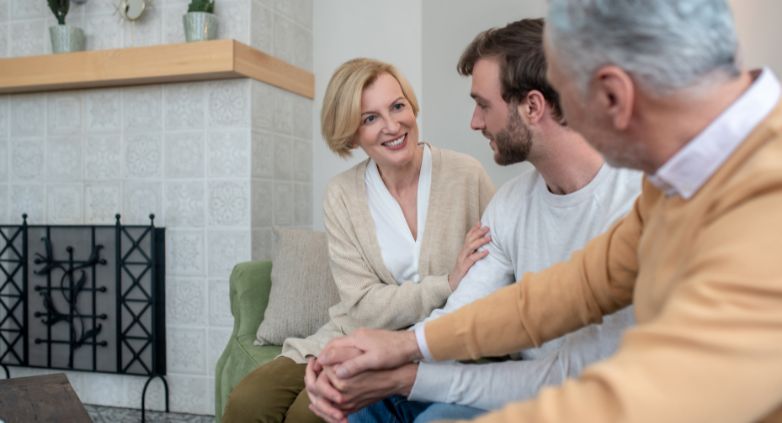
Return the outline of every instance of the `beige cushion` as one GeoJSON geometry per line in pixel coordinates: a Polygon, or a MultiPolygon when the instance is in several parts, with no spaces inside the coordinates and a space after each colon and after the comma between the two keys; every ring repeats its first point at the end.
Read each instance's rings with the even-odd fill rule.
{"type": "Polygon", "coordinates": [[[260,345],[281,345],[285,339],[290,337],[303,338],[315,333],[320,327],[328,321],[328,308],[339,301],[338,293],[329,266],[327,239],[324,233],[306,229],[274,228],[275,242],[272,256],[271,287],[268,304],[263,320],[258,329],[256,343],[260,345]]]}

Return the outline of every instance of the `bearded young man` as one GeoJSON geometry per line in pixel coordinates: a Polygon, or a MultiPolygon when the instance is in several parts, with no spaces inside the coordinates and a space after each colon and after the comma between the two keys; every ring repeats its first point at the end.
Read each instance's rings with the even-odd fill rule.
{"type": "MultiPolygon", "coordinates": [[[[544,24],[542,19],[526,19],[480,33],[465,50],[457,67],[460,74],[471,77],[471,97],[476,101],[470,127],[482,133],[490,142],[496,164],[508,165],[527,161],[532,164],[498,190],[482,216],[482,225],[490,228],[491,242],[485,247],[489,254],[473,266],[442,309],[435,310],[427,320],[441,316],[487,295],[521,278],[525,272],[538,271],[566,258],[625,214],[640,191],[640,172],[611,168],[583,138],[564,124],[557,94],[547,81],[542,41],[544,24]]],[[[348,416],[351,423],[399,421],[427,422],[444,418],[471,417],[515,400],[533,397],[543,386],[559,384],[569,377],[576,376],[586,365],[613,354],[623,331],[633,323],[632,310],[627,309],[607,319],[600,325],[593,325],[544,345],[518,352],[520,360],[476,365],[453,362],[409,364],[393,371],[362,375],[357,380],[333,380],[342,393],[333,406],[345,415],[375,399],[396,395],[348,416]]],[[[327,370],[320,380],[321,384],[330,384],[327,370]]],[[[308,393],[318,401],[317,385],[308,393]]]]}

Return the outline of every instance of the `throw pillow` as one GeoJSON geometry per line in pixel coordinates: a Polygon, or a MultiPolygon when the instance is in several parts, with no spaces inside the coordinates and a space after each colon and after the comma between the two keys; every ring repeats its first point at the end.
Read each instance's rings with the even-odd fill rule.
{"type": "Polygon", "coordinates": [[[256,345],[281,345],[285,339],[290,337],[303,338],[314,333],[329,320],[328,309],[339,301],[338,292],[329,267],[328,247],[325,233],[306,229],[274,228],[275,241],[272,256],[271,286],[268,305],[265,311],[264,318],[257,331],[256,345]]]}

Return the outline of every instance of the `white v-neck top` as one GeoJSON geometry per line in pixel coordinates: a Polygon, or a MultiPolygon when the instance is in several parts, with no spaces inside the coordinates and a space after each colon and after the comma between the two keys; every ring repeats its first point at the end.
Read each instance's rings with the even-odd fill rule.
{"type": "Polygon", "coordinates": [[[414,238],[406,221],[400,205],[388,190],[381,177],[375,161],[370,160],[365,173],[365,183],[368,200],[368,204],[375,226],[377,238],[384,263],[398,284],[407,281],[420,282],[419,267],[420,247],[425,229],[431,184],[431,174],[432,170],[431,155],[428,145],[423,144],[423,157],[418,181],[417,202],[417,233],[414,238]]]}

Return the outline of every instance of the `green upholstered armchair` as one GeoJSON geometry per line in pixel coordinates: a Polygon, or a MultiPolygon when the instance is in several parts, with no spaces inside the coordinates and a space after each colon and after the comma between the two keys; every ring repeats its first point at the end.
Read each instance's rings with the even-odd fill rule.
{"type": "Polygon", "coordinates": [[[215,375],[215,422],[219,423],[230,392],[241,380],[246,375],[259,366],[271,360],[281,352],[281,346],[257,346],[253,344],[258,327],[263,318],[268,301],[271,284],[271,273],[272,263],[268,261],[241,262],[235,266],[230,277],[230,299],[231,311],[234,318],[233,332],[224,351],[216,364],[215,375]]]}

